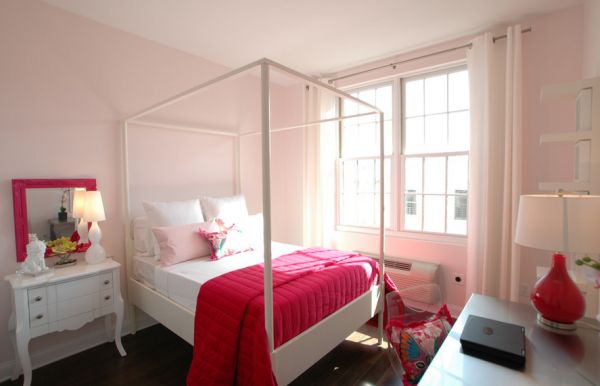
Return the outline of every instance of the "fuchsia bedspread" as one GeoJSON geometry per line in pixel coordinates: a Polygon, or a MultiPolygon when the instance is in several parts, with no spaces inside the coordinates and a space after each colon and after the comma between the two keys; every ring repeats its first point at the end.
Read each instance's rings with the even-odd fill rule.
{"type": "MultiPolygon", "coordinates": [[[[222,275],[203,284],[199,292],[195,317],[194,349],[193,358],[187,378],[187,385],[277,385],[272,370],[264,322],[263,265],[259,264],[222,275]]],[[[278,347],[334,312],[369,289],[378,279],[378,264],[374,259],[357,254],[320,248],[312,248],[295,252],[273,260],[273,280],[274,346],[278,347]]]]}

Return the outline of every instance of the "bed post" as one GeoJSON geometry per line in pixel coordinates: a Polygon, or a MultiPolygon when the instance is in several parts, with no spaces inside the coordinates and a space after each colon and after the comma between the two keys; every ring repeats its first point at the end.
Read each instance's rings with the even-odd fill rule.
{"type": "Polygon", "coordinates": [[[380,283],[380,295],[379,299],[380,311],[378,315],[378,344],[381,345],[383,341],[383,319],[385,303],[385,283],[384,276],[385,272],[384,259],[385,237],[385,210],[384,203],[385,191],[384,187],[385,175],[385,167],[384,162],[385,158],[384,151],[384,112],[379,113],[380,149],[380,224],[379,247],[380,283]]]}
{"type": "Polygon", "coordinates": [[[263,235],[264,249],[264,296],[265,318],[265,328],[267,333],[268,343],[268,348],[270,353],[274,352],[273,324],[273,298],[272,275],[271,236],[271,214],[270,181],[270,157],[271,153],[270,140],[270,93],[269,86],[270,80],[269,65],[266,60],[261,63],[261,105],[262,155],[262,189],[263,205],[264,229],[263,235]]]}
{"type": "Polygon", "coordinates": [[[122,161],[123,169],[123,190],[124,194],[123,207],[123,217],[125,220],[125,265],[125,275],[127,287],[127,303],[131,333],[135,334],[137,330],[136,323],[136,316],[135,307],[130,300],[131,293],[129,283],[129,276],[132,271],[131,252],[131,240],[130,213],[130,201],[129,186],[130,182],[129,175],[128,133],[128,121],[124,120],[122,128],[122,151],[123,157],[122,161]]]}

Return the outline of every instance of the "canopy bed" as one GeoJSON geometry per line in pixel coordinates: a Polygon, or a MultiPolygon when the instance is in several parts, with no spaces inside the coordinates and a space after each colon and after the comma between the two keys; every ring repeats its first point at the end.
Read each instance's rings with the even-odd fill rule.
{"type": "MultiPolygon", "coordinates": [[[[263,215],[262,248],[249,259],[263,264],[256,275],[265,279],[259,291],[264,298],[264,329],[273,373],[278,384],[284,385],[289,383],[369,319],[378,313],[379,344],[382,340],[384,282],[383,263],[384,246],[383,201],[384,197],[383,174],[384,156],[383,113],[377,108],[346,93],[268,59],[261,59],[208,81],[146,109],[124,121],[122,135],[123,142],[125,217],[132,220],[134,216],[132,208],[139,205],[139,197],[133,197],[131,181],[132,176],[130,151],[132,146],[131,129],[132,125],[171,130],[193,132],[208,136],[223,136],[233,141],[234,174],[233,179],[234,193],[240,193],[240,138],[256,135],[260,136],[262,177],[262,211],[263,215]],[[380,208],[379,253],[378,264],[379,273],[374,282],[367,285],[367,289],[341,307],[287,341],[277,343],[277,330],[274,331],[274,282],[273,269],[281,266],[275,256],[298,249],[272,241],[271,166],[271,137],[273,133],[319,125],[326,122],[338,122],[346,119],[373,115],[378,122],[380,145],[380,187],[379,202],[380,208]],[[148,120],[150,115],[164,108],[172,106],[221,82],[258,70],[250,75],[260,79],[260,130],[249,131],[185,126],[160,120],[148,120]],[[359,114],[301,123],[279,128],[271,128],[272,111],[270,88],[272,69],[291,76],[334,96],[358,104],[364,112],[359,114]]],[[[145,281],[139,268],[160,269],[150,258],[135,256],[135,229],[126,226],[127,254],[128,298],[134,315],[137,307],[193,345],[196,313],[193,308],[194,298],[187,302],[171,293],[159,290],[160,284],[150,282],[159,276],[150,274],[145,281]]],[[[187,281],[198,288],[198,281],[189,273],[195,270],[206,272],[204,263],[191,261],[163,269],[164,282],[174,288],[176,281],[175,276],[186,276],[178,285],[187,281]]],[[[337,252],[312,249],[299,252],[316,256],[322,253],[338,256],[337,252]]],[[[342,258],[354,258],[355,253],[342,258]]]]}

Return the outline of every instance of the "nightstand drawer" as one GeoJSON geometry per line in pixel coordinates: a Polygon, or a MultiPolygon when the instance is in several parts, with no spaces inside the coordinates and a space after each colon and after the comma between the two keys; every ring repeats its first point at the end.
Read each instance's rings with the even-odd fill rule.
{"type": "Polygon", "coordinates": [[[57,303],[57,320],[68,318],[75,315],[81,314],[92,311],[98,307],[98,293],[79,297],[60,302],[57,303]]]}
{"type": "Polygon", "coordinates": [[[30,327],[34,327],[42,325],[48,323],[48,310],[46,305],[38,305],[34,306],[30,306],[29,313],[29,321],[30,327]]]}
{"type": "Polygon", "coordinates": [[[107,273],[100,275],[100,289],[103,290],[108,289],[113,287],[113,277],[112,272],[108,273],[107,273]]]}
{"type": "Polygon", "coordinates": [[[64,300],[91,294],[99,291],[99,276],[94,276],[70,281],[56,285],[57,299],[58,302],[64,301],[64,300]]]}
{"type": "Polygon", "coordinates": [[[113,290],[111,289],[107,289],[109,290],[101,291],[99,294],[99,307],[103,307],[108,306],[113,304],[113,290]]]}
{"type": "Polygon", "coordinates": [[[28,292],[28,298],[30,306],[36,305],[47,304],[47,298],[46,287],[42,288],[29,289],[28,292]]]}

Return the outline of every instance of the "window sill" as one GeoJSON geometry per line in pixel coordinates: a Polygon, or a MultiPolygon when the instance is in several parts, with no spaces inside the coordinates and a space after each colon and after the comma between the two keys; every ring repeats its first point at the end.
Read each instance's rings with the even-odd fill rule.
{"type": "MultiPolygon", "coordinates": [[[[386,229],[385,236],[405,240],[412,240],[424,242],[442,244],[462,246],[467,246],[467,236],[442,234],[423,232],[419,232],[399,231],[390,229],[386,229]]],[[[379,235],[379,229],[377,228],[355,226],[337,225],[336,230],[337,232],[350,233],[356,233],[369,234],[375,236],[379,235]]]]}

